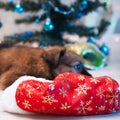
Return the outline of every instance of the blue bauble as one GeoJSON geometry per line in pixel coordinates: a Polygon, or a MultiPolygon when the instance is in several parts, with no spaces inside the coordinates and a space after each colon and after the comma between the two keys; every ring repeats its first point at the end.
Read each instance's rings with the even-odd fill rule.
{"type": "Polygon", "coordinates": [[[22,5],[20,4],[16,4],[14,10],[15,12],[20,14],[21,13],[25,10],[24,9],[22,5]]]}
{"type": "Polygon", "coordinates": [[[35,21],[36,24],[39,24],[40,23],[40,19],[38,18],[36,18],[35,21]]]}
{"type": "Polygon", "coordinates": [[[82,3],[82,5],[87,6],[88,4],[88,0],[83,0],[82,3]]]}
{"type": "Polygon", "coordinates": [[[54,26],[50,18],[48,18],[46,22],[44,24],[44,29],[45,31],[49,31],[54,29],[54,26]]]}
{"type": "Polygon", "coordinates": [[[83,16],[83,13],[79,12],[78,14],[77,12],[77,17],[80,18],[83,16]]]}
{"type": "Polygon", "coordinates": [[[0,29],[2,26],[2,22],[0,22],[0,29]]]}
{"type": "Polygon", "coordinates": [[[34,33],[31,31],[27,31],[26,34],[28,36],[30,36],[34,33]]]}
{"type": "Polygon", "coordinates": [[[102,53],[106,55],[109,55],[109,51],[110,51],[108,46],[104,44],[99,48],[102,53]]]}
{"type": "Polygon", "coordinates": [[[47,9],[47,7],[45,3],[42,4],[42,9],[45,10],[47,9]]]}
{"type": "Polygon", "coordinates": [[[20,37],[24,39],[25,38],[30,37],[32,35],[32,31],[27,31],[25,32],[21,34],[20,33],[20,37]]]}
{"type": "Polygon", "coordinates": [[[18,36],[23,39],[27,37],[26,33],[23,33],[18,36]]]}
{"type": "Polygon", "coordinates": [[[88,0],[83,0],[80,5],[79,8],[80,11],[82,11],[86,9],[88,4],[88,0]]]}

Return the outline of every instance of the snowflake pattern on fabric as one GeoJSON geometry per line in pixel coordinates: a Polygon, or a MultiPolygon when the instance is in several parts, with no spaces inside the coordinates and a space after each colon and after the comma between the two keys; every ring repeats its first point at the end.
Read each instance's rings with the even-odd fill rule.
{"type": "Polygon", "coordinates": [[[91,78],[91,82],[96,84],[100,82],[100,81],[94,78],[91,78]]]}
{"type": "Polygon", "coordinates": [[[60,109],[66,110],[70,108],[71,106],[67,104],[69,103],[66,102],[62,104],[61,105],[60,109]]]}
{"type": "Polygon", "coordinates": [[[29,101],[25,100],[24,101],[22,104],[25,106],[23,107],[29,109],[31,106],[31,104],[29,104],[29,101]]]}
{"type": "Polygon", "coordinates": [[[87,86],[87,83],[85,83],[82,85],[78,83],[78,87],[73,91],[77,91],[77,94],[78,96],[82,94],[87,95],[87,90],[91,89],[91,87],[87,86]]]}
{"type": "Polygon", "coordinates": [[[49,95],[51,94],[47,93],[48,95],[42,97],[43,101],[41,102],[46,103],[47,103],[51,105],[52,104],[56,102],[57,102],[59,101],[55,99],[54,96],[55,95],[49,95]]]}
{"type": "Polygon", "coordinates": [[[63,95],[63,97],[67,96],[67,91],[63,88],[59,89],[60,93],[58,94],[63,95]]]}
{"type": "Polygon", "coordinates": [[[31,79],[33,80],[27,80],[20,83],[16,91],[16,101],[18,106],[22,109],[26,111],[33,112],[46,113],[53,114],[74,115],[85,115],[102,114],[114,112],[120,110],[120,92],[118,88],[119,86],[117,82],[113,79],[107,76],[103,76],[94,78],[80,74],[67,72],[59,75],[53,80],[55,81],[47,82],[38,81],[31,79]]]}
{"type": "Polygon", "coordinates": [[[88,100],[90,101],[86,101],[86,104],[84,101],[80,101],[80,107],[79,108],[75,108],[78,112],[78,114],[82,114],[87,115],[87,111],[92,111],[93,108],[89,105],[92,103],[92,100],[88,100]]]}

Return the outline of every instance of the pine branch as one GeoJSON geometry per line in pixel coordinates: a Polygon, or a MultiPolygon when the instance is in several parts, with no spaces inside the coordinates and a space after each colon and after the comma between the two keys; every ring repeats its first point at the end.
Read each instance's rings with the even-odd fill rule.
{"type": "MultiPolygon", "coordinates": [[[[106,9],[106,4],[104,3],[99,2],[99,0],[95,1],[96,2],[90,1],[88,1],[85,6],[82,6],[82,4],[83,0],[78,0],[70,6],[64,5],[59,1],[61,0],[38,0],[37,2],[25,0],[22,0],[21,3],[22,7],[24,8],[24,12],[29,12],[27,11],[33,12],[37,12],[41,10],[41,9],[45,11],[40,16],[34,15],[29,17],[31,18],[17,19],[15,22],[18,24],[24,23],[28,23],[35,22],[36,19],[40,17],[40,22],[45,20],[48,16],[50,18],[55,28],[49,31],[45,31],[44,29],[41,31],[31,32],[29,35],[29,32],[27,33],[16,34],[8,36],[5,36],[5,41],[3,42],[17,43],[22,41],[23,42],[32,42],[36,41],[45,46],[50,45],[64,45],[64,41],[62,35],[65,31],[66,32],[69,34],[77,34],[80,36],[84,36],[88,37],[90,36],[95,37],[99,37],[106,29],[109,24],[109,22],[103,20],[100,25],[99,27],[89,27],[77,25],[74,24],[77,19],[81,19],[78,16],[79,12],[82,16],[80,17],[82,17],[88,14],[93,11],[97,10],[97,8],[101,7],[105,9],[106,9]],[[69,13],[68,10],[69,12],[72,8],[74,10],[68,14],[63,14],[65,13],[69,13]],[[57,8],[57,12],[56,10],[57,8]],[[97,29],[97,33],[96,31],[97,29]]],[[[16,4],[7,4],[0,2],[0,8],[4,8],[7,10],[14,10],[16,4]]]]}

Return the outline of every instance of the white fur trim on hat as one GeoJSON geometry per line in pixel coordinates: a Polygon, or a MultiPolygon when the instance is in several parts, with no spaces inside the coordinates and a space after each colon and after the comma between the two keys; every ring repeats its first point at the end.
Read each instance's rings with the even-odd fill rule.
{"type": "Polygon", "coordinates": [[[13,113],[27,114],[31,114],[31,112],[28,112],[23,110],[17,106],[15,97],[16,91],[17,88],[19,84],[23,81],[28,80],[32,80],[30,79],[37,81],[48,82],[52,82],[52,81],[44,79],[45,78],[38,78],[31,76],[23,76],[19,78],[13,83],[13,84],[4,90],[1,96],[0,101],[0,107],[2,107],[2,110],[5,111],[13,113]]]}

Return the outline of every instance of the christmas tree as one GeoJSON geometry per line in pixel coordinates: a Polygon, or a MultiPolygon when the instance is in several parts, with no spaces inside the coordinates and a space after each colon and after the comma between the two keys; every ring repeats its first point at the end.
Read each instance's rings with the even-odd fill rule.
{"type": "MultiPolygon", "coordinates": [[[[0,9],[10,10],[19,14],[30,12],[30,14],[25,17],[26,18],[16,19],[16,24],[20,24],[22,23],[26,24],[30,24],[34,22],[39,25],[43,25],[42,30],[38,31],[30,31],[22,32],[19,34],[14,33],[14,34],[7,36],[4,37],[4,41],[3,42],[11,43],[12,44],[20,42],[20,41],[25,42],[31,42],[36,41],[38,42],[40,46],[57,45],[62,45],[66,44],[63,37],[64,33],[71,34],[76,34],[79,36],[84,37],[82,36],[91,37],[100,37],[100,36],[106,29],[106,28],[109,24],[109,22],[103,19],[101,21],[99,26],[95,27],[88,27],[82,24],[78,24],[78,22],[81,18],[94,11],[101,7],[102,8],[106,9],[106,2],[102,2],[98,0],[76,0],[69,5],[65,4],[64,4],[59,0],[13,0],[9,0],[6,2],[1,0],[0,3],[0,9]],[[40,13],[36,15],[35,13],[40,13]]],[[[2,22],[0,22],[0,27],[2,27],[2,22]]]]}
{"type": "MultiPolygon", "coordinates": [[[[3,9],[7,11],[12,11],[12,13],[17,13],[20,17],[14,21],[17,25],[24,24],[30,25],[34,22],[39,27],[43,26],[41,30],[31,30],[18,33],[15,33],[5,36],[3,41],[1,42],[4,43],[11,44],[15,44],[20,42],[25,43],[25,42],[30,43],[36,42],[37,40],[37,45],[41,47],[44,47],[57,45],[64,46],[69,50],[69,49],[82,56],[85,62],[85,64],[86,68],[91,69],[96,69],[104,67],[106,64],[106,57],[109,53],[109,48],[108,46],[104,44],[100,46],[97,44],[95,40],[99,39],[106,29],[109,24],[110,24],[108,20],[107,19],[103,17],[101,20],[100,16],[101,17],[99,14],[97,21],[92,22],[93,16],[88,16],[89,15],[95,11],[99,11],[99,7],[106,11],[107,7],[107,3],[106,1],[102,2],[101,0],[72,0],[71,4],[68,4],[70,2],[69,0],[64,1],[64,2],[68,3],[66,4],[61,0],[6,0],[8,1],[1,0],[0,3],[0,9],[3,9]],[[69,35],[76,35],[80,37],[79,42],[83,37],[87,38],[87,43],[92,43],[92,45],[88,44],[76,44],[75,46],[71,44],[70,47],[68,43],[73,43],[73,41],[67,40],[65,39],[69,39],[64,37],[65,34],[69,35]],[[89,18],[85,24],[84,22],[84,17],[87,17],[86,16],[90,17],[90,20],[89,18]],[[22,14],[26,14],[26,16],[22,17],[21,18],[22,14]],[[93,39],[94,37],[96,39],[94,40],[93,39]]],[[[1,29],[4,25],[0,20],[0,27],[1,29]]],[[[75,40],[74,43],[80,43],[75,40]]]]}

